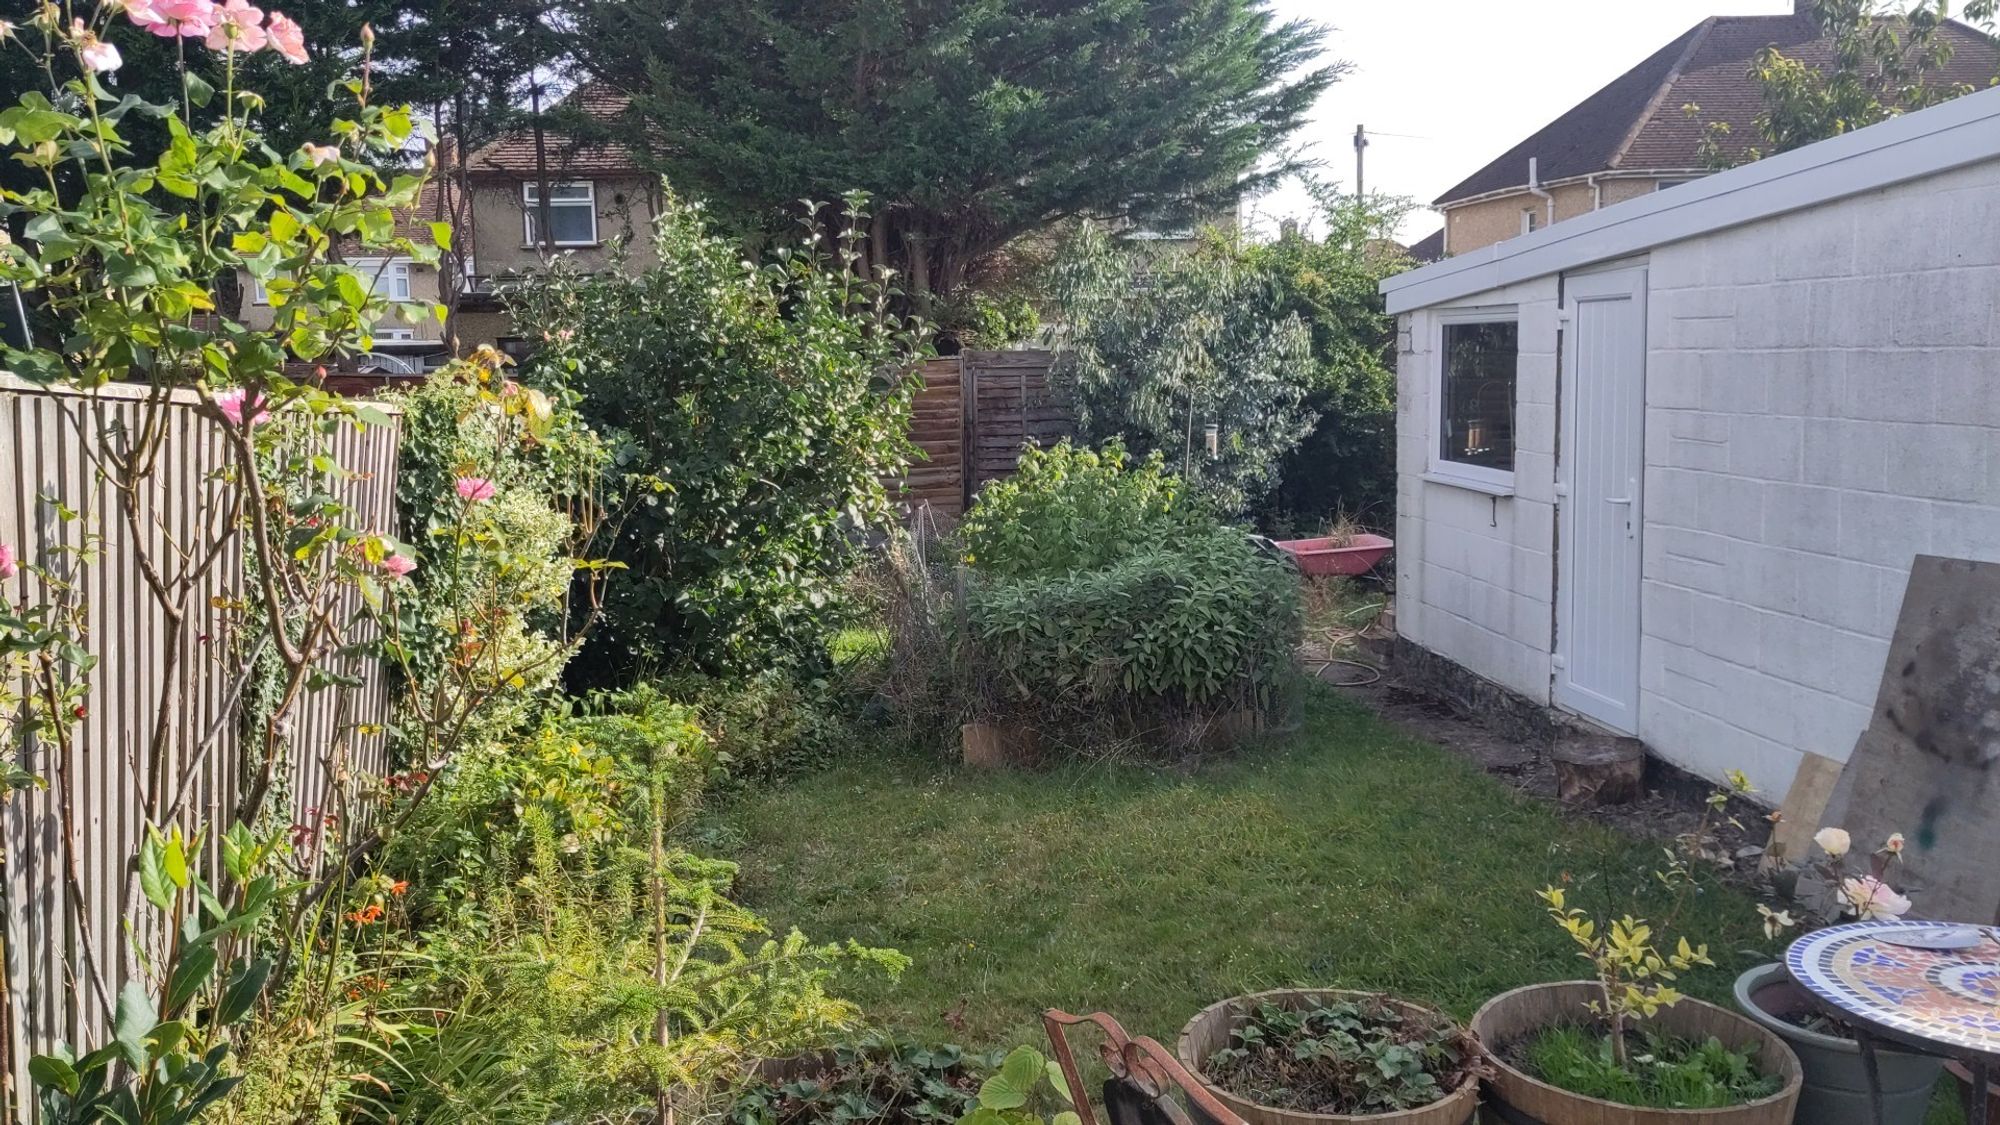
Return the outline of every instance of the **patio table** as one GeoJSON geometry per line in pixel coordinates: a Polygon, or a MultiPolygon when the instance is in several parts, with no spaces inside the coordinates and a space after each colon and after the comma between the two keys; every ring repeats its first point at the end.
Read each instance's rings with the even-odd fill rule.
{"type": "Polygon", "coordinates": [[[1823,928],[1799,938],[1787,951],[1786,968],[1817,1005],[1852,1029],[1862,1054],[1874,1119],[1880,1125],[1884,1117],[1877,1048],[1880,1044],[1964,1061],[1974,1077],[1970,1125],[1999,1125],[1988,1120],[1990,1071],[2000,1059],[2000,936],[1992,928],[1939,922],[1873,921],[1823,928]],[[1964,948],[1923,948],[1907,943],[1949,944],[1952,937],[1978,938],[1964,948]]]}

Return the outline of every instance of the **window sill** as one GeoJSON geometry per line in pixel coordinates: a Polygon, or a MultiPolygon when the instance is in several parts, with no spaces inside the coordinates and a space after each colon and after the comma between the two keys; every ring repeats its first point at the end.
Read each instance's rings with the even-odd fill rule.
{"type": "Polygon", "coordinates": [[[1515,488],[1511,482],[1503,483],[1472,478],[1449,473],[1432,471],[1424,473],[1420,479],[1428,483],[1458,488],[1490,496],[1509,498],[1515,496],[1515,488]]]}
{"type": "MultiPolygon", "coordinates": [[[[604,244],[600,241],[571,243],[557,242],[546,248],[557,250],[588,249],[600,249],[604,244]]],[[[534,251],[544,249],[545,247],[531,243],[521,245],[520,249],[527,251],[534,251]]]]}

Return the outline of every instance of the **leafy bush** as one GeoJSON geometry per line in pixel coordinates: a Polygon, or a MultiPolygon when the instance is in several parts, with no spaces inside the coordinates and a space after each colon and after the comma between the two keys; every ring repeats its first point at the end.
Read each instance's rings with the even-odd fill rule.
{"type": "Polygon", "coordinates": [[[1521,1060],[1530,1073],[1564,1090],[1625,1105],[1667,1109],[1718,1108],[1743,1104],[1777,1093],[1782,1082],[1761,1072],[1752,1052],[1731,1049],[1712,1036],[1702,1041],[1648,1033],[1636,1034],[1630,1047],[1631,1063],[1622,1062],[1604,1031],[1571,1024],[1547,1028],[1521,1048],[1521,1060]]]}
{"type": "MultiPolygon", "coordinates": [[[[701,208],[669,195],[655,229],[658,264],[630,277],[618,270],[592,276],[561,264],[525,283],[509,299],[518,326],[543,344],[529,377],[580,392],[586,419],[614,443],[614,471],[657,481],[656,491],[635,507],[611,554],[630,569],[610,585],[604,623],[574,673],[590,683],[626,682],[642,671],[689,669],[728,673],[761,667],[779,654],[817,647],[834,622],[838,588],[856,532],[887,519],[890,507],[881,480],[908,456],[907,419],[920,335],[889,311],[888,292],[813,250],[789,250],[764,267],[745,263],[737,244],[707,232],[701,208]]],[[[842,254],[854,253],[861,212],[852,200],[842,254]]]]}
{"type": "MultiPolygon", "coordinates": [[[[576,515],[600,509],[599,485],[609,452],[578,415],[574,403],[504,379],[505,357],[485,348],[471,362],[446,366],[394,400],[402,410],[402,438],[397,479],[398,512],[414,566],[401,592],[396,638],[413,681],[401,701],[406,709],[419,709],[435,695],[440,679],[460,673],[463,658],[474,654],[498,675],[499,691],[468,718],[467,741],[475,744],[516,729],[526,720],[529,701],[557,683],[573,645],[569,607],[577,551],[584,547],[595,522],[576,515]],[[461,480],[480,481],[491,487],[487,498],[473,503],[458,492],[461,480]]],[[[420,747],[404,746],[406,759],[427,760],[420,747]]],[[[422,725],[407,715],[402,728],[415,731],[422,725]]]]}
{"type": "Polygon", "coordinates": [[[1137,730],[1150,730],[1159,719],[1272,708],[1289,676],[1301,626],[1296,573],[1258,551],[1237,531],[1217,528],[1172,544],[1141,549],[1101,569],[1046,576],[1002,577],[973,583],[967,598],[967,639],[975,651],[987,704],[1003,711],[1033,708],[1081,709],[1114,716],[1137,730]]]}
{"type": "Polygon", "coordinates": [[[1378,282],[1411,266],[1408,258],[1387,239],[1406,210],[1400,206],[1329,197],[1320,208],[1329,230],[1318,238],[1295,233],[1242,251],[1244,266],[1263,280],[1257,294],[1268,316],[1297,316],[1309,332],[1310,356],[1304,368],[1306,411],[1318,420],[1298,444],[1281,457],[1275,486],[1253,505],[1262,526],[1285,524],[1315,531],[1322,522],[1350,516],[1374,528],[1393,528],[1395,505],[1395,318],[1386,313],[1378,282]]]}
{"type": "Polygon", "coordinates": [[[1125,248],[1088,223],[1063,247],[1049,281],[1060,329],[1056,336],[1055,382],[1069,394],[1081,432],[1095,442],[1117,437],[1142,456],[1160,452],[1199,491],[1230,512],[1239,512],[1275,484],[1279,460],[1309,432],[1315,418],[1304,402],[1311,373],[1309,333],[1298,316],[1269,307],[1263,278],[1220,244],[1168,256],[1125,248]],[[1213,453],[1207,445],[1208,427],[1217,432],[1213,453]]]}
{"type": "Polygon", "coordinates": [[[976,1054],[952,1044],[916,1044],[877,1034],[868,1034],[825,1050],[823,1065],[805,1067],[786,1076],[759,1076],[738,1092],[726,1115],[731,1125],[845,1125],[866,1122],[888,1125],[952,1125],[978,1104],[977,1093],[983,1077],[1001,1065],[999,1052],[976,1054]]]}
{"type": "Polygon", "coordinates": [[[773,667],[745,676],[721,678],[690,674],[671,678],[662,684],[675,698],[686,700],[713,745],[717,778],[736,784],[773,781],[823,766],[856,740],[853,709],[836,680],[794,667],[773,667]]]}
{"type": "Polygon", "coordinates": [[[1261,1004],[1232,1034],[1231,1045],[1215,1052],[1203,1067],[1207,1075],[1232,1093],[1258,1104],[1313,1114],[1359,1115],[1413,1109],[1435,1102],[1476,1077],[1481,1055],[1476,1041],[1448,1021],[1416,1019],[1384,1004],[1342,1001],[1299,1010],[1261,1004]]]}
{"type": "Polygon", "coordinates": [[[1214,525],[1205,505],[1187,496],[1180,479],[1168,475],[1157,451],[1135,465],[1116,438],[1098,452],[1064,442],[1050,449],[1026,449],[1014,476],[987,484],[962,526],[966,559],[982,573],[1002,577],[1060,574],[1104,567],[1138,550],[1167,546],[1188,532],[1214,525]]]}

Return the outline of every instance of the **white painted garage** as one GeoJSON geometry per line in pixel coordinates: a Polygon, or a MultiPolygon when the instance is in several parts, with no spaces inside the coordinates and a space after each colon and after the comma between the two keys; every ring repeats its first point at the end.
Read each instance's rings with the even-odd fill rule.
{"type": "Polygon", "coordinates": [[[1664,758],[1711,777],[1742,767],[1773,800],[1785,793],[1803,750],[1844,761],[1869,718],[1911,561],[1918,553],[2000,561],[2000,89],[1976,95],[1620,205],[1387,280],[1382,291],[1401,321],[1397,623],[1404,638],[1520,695],[1639,737],[1664,758]]]}

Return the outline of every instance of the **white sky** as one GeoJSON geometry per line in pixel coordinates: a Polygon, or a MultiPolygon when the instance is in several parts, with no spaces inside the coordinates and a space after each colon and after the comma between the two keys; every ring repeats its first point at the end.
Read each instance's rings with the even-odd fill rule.
{"type": "MultiPolygon", "coordinates": [[[[1325,166],[1320,174],[1351,190],[1354,172],[1352,137],[1356,124],[1367,124],[1372,139],[1366,154],[1367,190],[1431,200],[1709,15],[1782,14],[1793,7],[1790,0],[1429,0],[1275,0],[1274,8],[1283,18],[1305,18],[1332,27],[1327,54],[1353,63],[1353,70],[1323,97],[1311,125],[1297,137],[1325,166]]],[[[1260,229],[1274,229],[1279,217],[1310,215],[1311,204],[1301,190],[1289,187],[1248,205],[1250,220],[1260,229]]],[[[1426,236],[1442,225],[1436,212],[1421,208],[1405,221],[1401,234],[1406,242],[1426,236]]]]}

